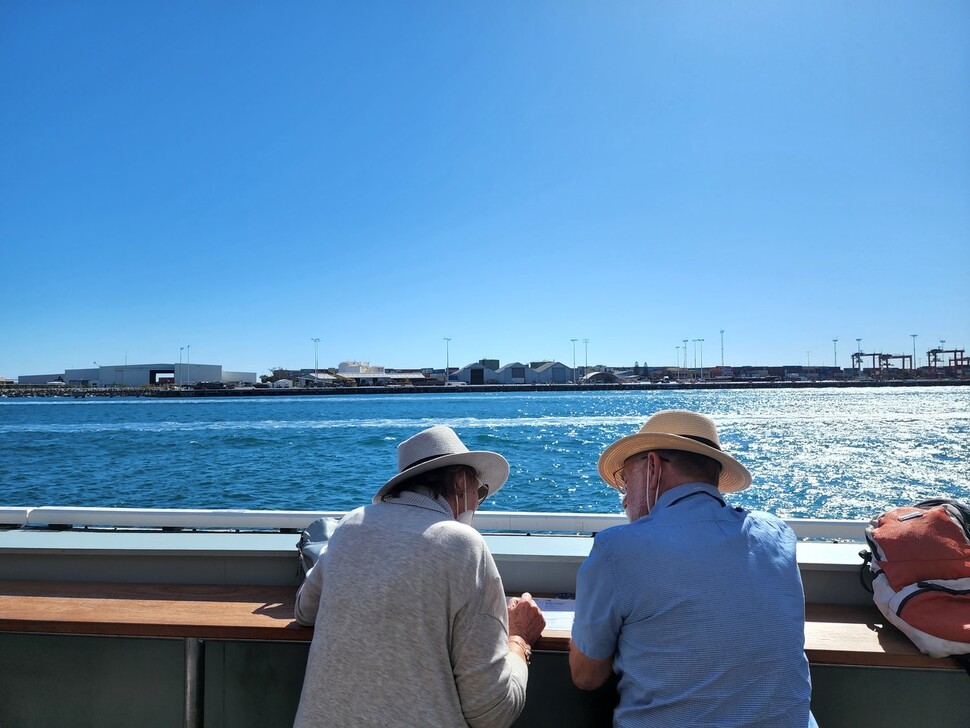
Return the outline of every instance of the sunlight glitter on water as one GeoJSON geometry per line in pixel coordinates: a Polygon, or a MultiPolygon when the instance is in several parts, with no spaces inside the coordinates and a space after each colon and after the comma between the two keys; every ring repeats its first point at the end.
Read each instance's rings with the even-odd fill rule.
{"type": "Polygon", "coordinates": [[[612,441],[637,431],[647,417],[658,409],[685,408],[709,413],[717,422],[724,448],[743,461],[755,477],[752,489],[730,497],[734,504],[766,509],[785,517],[867,518],[886,507],[944,495],[970,501],[970,388],[919,388],[660,392],[566,392],[154,400],[0,401],[0,506],[55,505],[286,509],[347,509],[364,502],[395,471],[396,443],[432,424],[452,425],[470,448],[502,452],[512,464],[509,483],[483,506],[492,510],[618,512],[616,494],[599,479],[595,465],[600,452],[612,441]]]}

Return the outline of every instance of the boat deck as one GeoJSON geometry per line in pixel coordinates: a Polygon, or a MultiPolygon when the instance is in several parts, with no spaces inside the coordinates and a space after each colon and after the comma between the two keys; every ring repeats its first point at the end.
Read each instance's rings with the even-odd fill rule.
{"type": "MultiPolygon", "coordinates": [[[[183,724],[215,726],[289,726],[296,709],[312,630],[294,625],[292,605],[298,579],[296,547],[299,529],[319,514],[258,513],[112,512],[116,524],[105,524],[105,513],[73,509],[0,509],[0,724],[7,726],[74,724],[81,713],[95,726],[164,726],[183,724]],[[51,684],[58,685],[58,701],[49,700],[51,684]]],[[[859,583],[861,524],[793,522],[803,540],[798,545],[798,558],[807,597],[806,649],[812,668],[814,712],[821,725],[928,725],[965,728],[970,705],[965,675],[952,660],[934,660],[922,655],[893,627],[886,624],[859,583]]],[[[623,519],[613,515],[493,514],[477,520],[509,593],[568,594],[575,590],[575,574],[593,544],[591,534],[623,519]]],[[[567,665],[568,629],[548,629],[537,647],[530,673],[529,698],[517,726],[607,726],[616,697],[615,681],[590,694],[572,687],[567,665]]]]}

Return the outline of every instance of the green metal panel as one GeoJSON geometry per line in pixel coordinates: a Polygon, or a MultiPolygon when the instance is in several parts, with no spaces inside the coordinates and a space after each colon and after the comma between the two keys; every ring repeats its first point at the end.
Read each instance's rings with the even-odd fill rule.
{"type": "MultiPolygon", "coordinates": [[[[144,728],[181,726],[184,714],[184,640],[0,633],[0,727],[13,728],[59,725],[106,728],[144,728]]],[[[835,728],[874,725],[887,728],[921,726],[964,728],[970,724],[970,679],[961,671],[913,670],[816,665],[812,667],[814,712],[822,728],[835,728]]],[[[306,643],[207,641],[206,645],[204,721],[206,728],[264,728],[291,726],[298,704],[308,651],[306,643]]],[[[608,726],[616,699],[615,680],[597,691],[583,692],[572,686],[566,653],[536,652],[531,670],[527,705],[515,728],[553,725],[557,728],[608,726]]]]}
{"type": "Polygon", "coordinates": [[[916,726],[938,728],[967,728],[970,724],[970,677],[962,670],[927,670],[818,665],[811,667],[813,686],[813,712],[821,728],[856,728],[860,726],[878,726],[882,728],[912,728],[916,726]]]}
{"type": "Polygon", "coordinates": [[[307,643],[223,642],[209,642],[206,647],[205,728],[224,726],[235,728],[290,728],[293,724],[300,697],[309,647],[307,643]]]}
{"type": "Polygon", "coordinates": [[[602,687],[594,691],[581,691],[572,684],[568,663],[568,654],[555,652],[534,652],[530,672],[526,707],[516,722],[514,728],[522,728],[555,726],[555,728],[592,728],[596,726],[611,726],[613,709],[617,701],[615,676],[602,687]]]}
{"type": "Polygon", "coordinates": [[[183,724],[183,646],[181,640],[98,638],[64,635],[36,635],[1,633],[0,638],[0,724],[5,728],[36,728],[40,726],[63,726],[101,728],[138,726],[142,728],[169,728],[183,724]]]}

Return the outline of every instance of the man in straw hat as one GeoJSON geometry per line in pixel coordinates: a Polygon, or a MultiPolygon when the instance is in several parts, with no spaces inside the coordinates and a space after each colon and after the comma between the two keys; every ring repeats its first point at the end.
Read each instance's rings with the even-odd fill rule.
{"type": "Polygon", "coordinates": [[[524,708],[531,646],[539,637],[546,622],[528,593],[507,603],[502,581],[482,536],[469,525],[477,507],[505,484],[510,468],[504,457],[490,451],[470,451],[451,428],[436,425],[413,436],[398,445],[398,472],[377,491],[372,503],[346,514],[328,541],[328,546],[297,593],[296,621],[315,626],[295,726],[509,726],[524,708]]]}
{"type": "Polygon", "coordinates": [[[602,453],[597,466],[603,480],[619,492],[630,523],[605,530],[596,536],[590,555],[579,570],[570,656],[572,679],[581,689],[595,689],[617,672],[620,701],[614,712],[614,726],[737,726],[775,728],[812,726],[809,670],[804,651],[804,596],[795,554],[795,536],[785,523],[772,515],[729,507],[723,495],[748,488],[752,479],[745,466],[722,450],[713,420],[689,411],[660,411],[649,418],[639,433],[617,440],[602,453]]]}

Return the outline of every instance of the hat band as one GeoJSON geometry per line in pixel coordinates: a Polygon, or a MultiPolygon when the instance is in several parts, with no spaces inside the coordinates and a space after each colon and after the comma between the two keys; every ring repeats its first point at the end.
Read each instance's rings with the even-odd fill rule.
{"type": "Polygon", "coordinates": [[[685,435],[681,435],[681,436],[698,442],[712,448],[720,451],[721,447],[715,442],[705,438],[699,436],[685,435]]]}
{"type": "Polygon", "coordinates": [[[437,454],[425,457],[420,459],[413,462],[408,465],[402,470],[399,472],[403,473],[410,469],[428,461],[444,457],[456,453],[444,453],[442,454],[437,454]]]}

